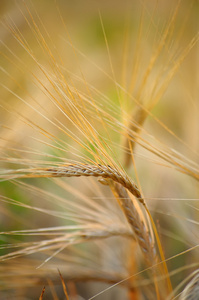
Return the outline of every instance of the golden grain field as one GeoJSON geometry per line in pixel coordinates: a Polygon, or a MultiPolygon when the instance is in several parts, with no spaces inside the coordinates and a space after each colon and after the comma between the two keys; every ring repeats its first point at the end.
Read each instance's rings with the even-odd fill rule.
{"type": "Polygon", "coordinates": [[[143,300],[147,299],[170,300],[199,299],[199,155],[199,42],[199,2],[195,0],[167,1],[126,0],[122,1],[74,1],[64,0],[4,1],[0,2],[1,71],[0,76],[0,219],[0,299],[56,299],[67,299],[71,300],[88,299],[143,300]]]}

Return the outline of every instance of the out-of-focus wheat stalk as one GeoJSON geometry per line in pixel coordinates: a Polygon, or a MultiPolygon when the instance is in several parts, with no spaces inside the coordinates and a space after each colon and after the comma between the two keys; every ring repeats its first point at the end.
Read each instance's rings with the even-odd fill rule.
{"type": "Polygon", "coordinates": [[[189,300],[194,300],[198,299],[199,291],[199,276],[198,269],[197,269],[192,273],[179,284],[175,289],[170,297],[167,298],[168,300],[173,299],[186,300],[191,299],[189,300]],[[185,284],[187,284],[186,285],[181,293],[174,297],[174,293],[175,295],[179,289],[185,284]]]}
{"type": "Polygon", "coordinates": [[[197,273],[194,277],[187,285],[181,294],[179,298],[181,300],[197,300],[199,296],[199,274],[197,269],[197,273]]]}

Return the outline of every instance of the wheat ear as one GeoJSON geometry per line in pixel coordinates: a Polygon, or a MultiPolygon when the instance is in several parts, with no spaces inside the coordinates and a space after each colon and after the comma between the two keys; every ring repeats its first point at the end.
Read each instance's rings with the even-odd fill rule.
{"type": "Polygon", "coordinates": [[[103,178],[112,180],[112,181],[120,184],[136,197],[140,202],[144,204],[144,199],[143,199],[139,190],[136,184],[124,173],[115,169],[108,165],[104,165],[96,164],[98,165],[93,165],[78,163],[72,164],[67,164],[60,166],[55,166],[47,168],[22,169],[9,171],[0,178],[4,179],[25,178],[47,177],[45,178],[54,177],[78,177],[83,176],[90,177],[88,176],[103,178]]]}
{"type": "Polygon", "coordinates": [[[115,183],[114,185],[114,189],[116,193],[116,196],[123,211],[133,231],[144,256],[148,264],[151,265],[157,263],[157,254],[154,241],[153,233],[150,231],[144,218],[144,216],[135,204],[133,200],[128,193],[124,188],[124,187],[119,184],[115,183]]]}
{"type": "MultiPolygon", "coordinates": [[[[158,257],[155,245],[153,232],[149,224],[150,223],[146,224],[148,219],[144,215],[138,203],[132,197],[127,191],[124,187],[117,183],[112,184],[112,190],[116,197],[135,235],[135,237],[139,245],[144,256],[146,263],[150,266],[155,266],[158,262],[158,257]]],[[[156,275],[157,270],[155,269],[153,273],[153,276],[156,293],[157,299],[161,299],[160,297],[159,288],[157,282],[157,273],[156,275]]],[[[145,207],[146,209],[146,204],[145,207]]]]}
{"type": "Polygon", "coordinates": [[[110,186],[114,188],[118,200],[135,235],[143,253],[146,259],[150,264],[150,266],[153,261],[155,263],[157,257],[156,250],[154,244],[154,239],[152,235],[147,227],[146,222],[141,214],[141,210],[138,210],[133,201],[128,195],[127,190],[140,201],[145,206],[144,201],[138,188],[136,184],[125,174],[109,166],[101,165],[92,165],[77,163],[75,164],[69,164],[61,166],[57,166],[48,168],[23,169],[15,170],[2,177],[5,178],[24,178],[47,177],[68,177],[91,176],[106,179],[110,186]]]}
{"type": "Polygon", "coordinates": [[[60,166],[54,166],[49,168],[21,169],[15,170],[10,172],[10,175],[6,174],[3,178],[24,178],[47,177],[71,177],[90,176],[108,179],[108,183],[114,188],[118,200],[135,235],[143,253],[146,259],[150,264],[156,261],[157,255],[152,234],[147,227],[146,222],[141,214],[141,210],[138,210],[133,201],[128,195],[127,190],[134,196],[143,204],[145,203],[137,186],[127,175],[122,172],[115,169],[110,166],[104,165],[93,165],[78,163],[73,164],[68,164],[60,166]]]}

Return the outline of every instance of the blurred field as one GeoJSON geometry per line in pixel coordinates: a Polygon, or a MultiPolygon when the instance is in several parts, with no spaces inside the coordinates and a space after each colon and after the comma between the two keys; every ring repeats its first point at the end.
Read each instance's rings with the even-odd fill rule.
{"type": "MultiPolygon", "coordinates": [[[[189,281],[189,275],[198,269],[199,214],[198,181],[199,177],[198,158],[199,141],[198,132],[199,104],[198,100],[199,80],[198,22],[199,1],[182,1],[178,3],[163,1],[88,1],[0,1],[1,20],[0,33],[1,42],[0,129],[0,143],[1,176],[0,188],[1,198],[0,211],[1,251],[0,299],[38,299],[45,285],[44,299],[66,299],[58,270],[63,276],[68,292],[69,299],[173,299],[180,299],[180,293],[189,281]],[[155,267],[147,265],[136,236],[115,197],[113,183],[98,177],[92,177],[48,178],[46,174],[39,178],[26,178],[34,175],[32,169],[46,169],[77,163],[108,167],[118,171],[121,176],[126,175],[137,183],[155,223],[162,246],[174,292],[168,291],[166,273],[161,273],[162,256],[155,267]]],[[[134,199],[142,220],[151,233],[152,239],[156,240],[154,230],[142,206],[134,199]]]]}

